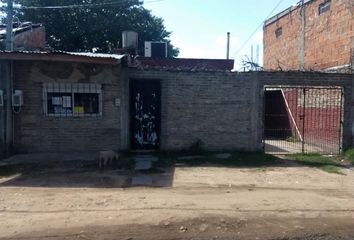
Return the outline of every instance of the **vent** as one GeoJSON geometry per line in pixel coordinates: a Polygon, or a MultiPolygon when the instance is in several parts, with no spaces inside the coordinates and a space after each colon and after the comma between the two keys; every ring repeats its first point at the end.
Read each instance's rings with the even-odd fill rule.
{"type": "Polygon", "coordinates": [[[167,58],[167,43],[165,42],[145,42],[145,57],[162,58],[167,58]]]}

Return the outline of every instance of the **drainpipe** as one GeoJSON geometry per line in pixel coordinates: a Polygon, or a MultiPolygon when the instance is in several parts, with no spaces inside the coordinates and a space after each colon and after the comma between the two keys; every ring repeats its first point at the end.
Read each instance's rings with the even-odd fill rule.
{"type": "Polygon", "coordinates": [[[306,18],[305,13],[305,7],[304,0],[302,0],[301,3],[301,8],[300,12],[301,18],[301,28],[300,45],[300,52],[299,56],[300,64],[300,70],[304,71],[304,66],[305,62],[304,58],[305,52],[305,25],[306,27],[305,18],[306,18]]]}

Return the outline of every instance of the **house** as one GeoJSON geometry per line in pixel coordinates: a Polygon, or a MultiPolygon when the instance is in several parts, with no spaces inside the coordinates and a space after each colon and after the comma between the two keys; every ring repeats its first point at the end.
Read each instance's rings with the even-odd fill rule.
{"type": "MultiPolygon", "coordinates": [[[[41,24],[35,24],[31,22],[25,22],[21,23],[15,22],[13,25],[13,31],[14,39],[13,37],[14,45],[14,50],[44,50],[46,44],[45,31],[45,27],[41,24]]],[[[6,41],[6,25],[2,24],[0,27],[0,49],[3,50],[5,49],[6,41]]]]}
{"type": "MultiPolygon", "coordinates": [[[[7,60],[13,60],[13,91],[21,90],[23,94],[23,106],[13,106],[14,120],[14,149],[19,152],[76,151],[111,149],[162,149],[173,148],[177,149],[186,147],[197,139],[202,138],[206,131],[193,136],[187,124],[193,124],[193,128],[208,127],[201,124],[213,110],[209,112],[202,109],[201,113],[192,120],[193,111],[198,112],[194,107],[198,107],[197,95],[207,94],[203,92],[191,92],[187,89],[195,76],[187,76],[194,71],[204,79],[197,79],[196,83],[202,80],[215,83],[211,73],[207,77],[204,71],[228,74],[233,67],[233,60],[196,60],[170,59],[158,60],[153,64],[151,59],[137,59],[135,63],[128,66],[129,58],[125,55],[63,52],[58,51],[44,52],[0,52],[0,60],[4,65],[7,60]],[[165,69],[161,68],[155,72],[146,70],[147,68],[156,67],[157,62],[171,67],[165,69]],[[182,133],[176,126],[180,124],[185,127],[182,133]],[[181,109],[190,102],[190,110],[181,109]],[[182,90],[187,90],[190,96],[183,95],[182,90]],[[182,134],[182,140],[176,136],[182,134]],[[176,124],[178,118],[180,123],[176,124]]],[[[1,115],[5,114],[5,107],[1,107],[1,115]]],[[[232,137],[226,144],[232,145],[232,137]]],[[[4,130],[1,137],[4,143],[4,130]]],[[[2,81],[1,88],[5,85],[2,81]]]]}
{"type": "MultiPolygon", "coordinates": [[[[51,51],[26,51],[6,52],[0,52],[0,89],[4,89],[4,68],[9,60],[13,65],[13,95],[18,97],[12,101],[11,111],[13,118],[13,147],[16,152],[65,152],[98,151],[107,149],[120,150],[161,150],[176,151],[189,148],[200,139],[209,150],[233,150],[258,151],[264,149],[263,105],[264,87],[270,85],[303,86],[337,86],[343,89],[345,99],[343,107],[343,133],[341,138],[343,146],[352,146],[351,125],[352,121],[351,107],[353,76],[349,74],[329,74],[313,72],[232,72],[233,60],[201,59],[155,59],[140,57],[133,59],[126,55],[51,51]]],[[[0,137],[2,144],[8,142],[4,117],[7,99],[5,95],[4,103],[0,108],[0,137]]]]}
{"type": "Polygon", "coordinates": [[[292,6],[285,10],[268,19],[264,23],[264,69],[293,70],[301,69],[308,70],[348,71],[353,70],[354,38],[354,6],[352,0],[306,0],[294,6],[292,6]]]}

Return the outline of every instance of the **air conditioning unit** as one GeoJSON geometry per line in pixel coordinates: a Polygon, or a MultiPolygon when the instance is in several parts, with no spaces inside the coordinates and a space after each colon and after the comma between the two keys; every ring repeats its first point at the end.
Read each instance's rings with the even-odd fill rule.
{"type": "Polygon", "coordinates": [[[23,92],[20,90],[15,90],[12,96],[12,103],[13,107],[21,107],[23,104],[23,92]]]}
{"type": "Polygon", "coordinates": [[[3,90],[0,90],[0,106],[4,106],[4,101],[3,98],[4,100],[3,94],[3,90]]]}
{"type": "Polygon", "coordinates": [[[162,58],[167,58],[167,43],[165,42],[154,42],[149,41],[145,42],[145,57],[162,58]]]}

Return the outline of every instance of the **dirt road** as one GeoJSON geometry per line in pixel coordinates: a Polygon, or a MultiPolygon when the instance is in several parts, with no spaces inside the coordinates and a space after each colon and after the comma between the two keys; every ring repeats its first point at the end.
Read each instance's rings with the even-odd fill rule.
{"type": "Polygon", "coordinates": [[[332,239],[354,239],[354,169],[343,169],[344,175],[330,174],[317,169],[301,166],[278,166],[267,168],[182,167],[177,167],[166,172],[154,174],[153,187],[116,187],[127,181],[115,172],[106,172],[93,174],[64,171],[43,172],[32,175],[0,179],[0,239],[7,239],[280,239],[332,239]]]}

